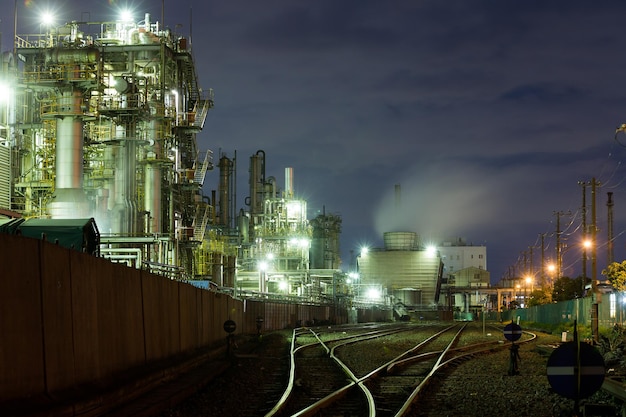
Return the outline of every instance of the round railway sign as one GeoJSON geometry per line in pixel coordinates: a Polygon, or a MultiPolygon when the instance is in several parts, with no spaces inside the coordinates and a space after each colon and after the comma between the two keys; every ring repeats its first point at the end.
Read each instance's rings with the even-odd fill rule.
{"type": "Polygon", "coordinates": [[[223,325],[224,330],[228,333],[233,333],[236,329],[236,323],[232,320],[228,319],[230,320],[226,320],[223,325]]]}
{"type": "Polygon", "coordinates": [[[565,343],[552,352],[547,363],[547,378],[554,391],[560,395],[570,399],[576,399],[587,398],[596,392],[602,385],[605,374],[605,366],[603,358],[596,348],[586,343],[578,343],[575,341],[565,343]]]}
{"type": "Polygon", "coordinates": [[[504,327],[504,337],[508,340],[513,342],[517,340],[521,337],[522,333],[522,330],[520,326],[512,322],[504,327]]]}

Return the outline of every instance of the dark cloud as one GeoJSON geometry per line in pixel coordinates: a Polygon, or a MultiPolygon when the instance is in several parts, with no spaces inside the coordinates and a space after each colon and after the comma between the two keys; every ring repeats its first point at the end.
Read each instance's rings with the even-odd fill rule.
{"type": "MultiPolygon", "coordinates": [[[[496,281],[543,232],[548,236],[555,230],[554,212],[573,212],[573,231],[580,222],[581,189],[577,182],[595,177],[603,184],[597,193],[600,234],[606,235],[606,192],[614,191],[616,248],[624,252],[626,219],[624,188],[626,184],[622,163],[626,150],[615,141],[615,127],[626,121],[626,86],[623,25],[626,3],[616,0],[594,4],[581,0],[505,2],[483,1],[322,0],[308,3],[281,0],[216,2],[164,1],[166,26],[188,33],[193,25],[193,48],[201,86],[214,89],[216,103],[199,138],[201,147],[237,155],[240,203],[247,194],[248,158],[261,148],[267,153],[267,171],[282,183],[284,167],[293,166],[296,192],[308,200],[311,216],[323,210],[343,215],[342,251],[345,265],[349,264],[350,251],[365,243],[381,246],[383,231],[404,227],[423,236],[459,236],[488,246],[488,267],[496,281]],[[394,211],[394,184],[401,184],[403,209],[394,211]]],[[[106,20],[114,7],[97,0],[63,1],[66,21],[87,11],[92,20],[106,20]]],[[[4,48],[9,50],[13,4],[0,4],[4,48]]],[[[161,2],[145,1],[134,4],[139,15],[147,11],[160,21],[161,2]]],[[[217,171],[206,179],[207,192],[218,185],[217,171]]],[[[27,10],[22,10],[19,17],[26,19],[27,10]]]]}
{"type": "Polygon", "coordinates": [[[518,86],[502,94],[501,99],[522,102],[531,105],[534,103],[563,103],[570,102],[574,100],[582,100],[586,98],[586,94],[578,88],[574,86],[557,85],[545,83],[531,84],[518,86]]]}

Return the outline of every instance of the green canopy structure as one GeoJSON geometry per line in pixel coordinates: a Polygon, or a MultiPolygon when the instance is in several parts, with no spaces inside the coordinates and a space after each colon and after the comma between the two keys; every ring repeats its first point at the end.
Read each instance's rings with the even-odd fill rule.
{"type": "Polygon", "coordinates": [[[99,257],[100,235],[96,224],[93,218],[85,219],[42,219],[34,218],[32,219],[6,219],[0,220],[0,233],[19,234],[23,236],[46,240],[64,247],[73,249],[88,253],[99,257]]]}

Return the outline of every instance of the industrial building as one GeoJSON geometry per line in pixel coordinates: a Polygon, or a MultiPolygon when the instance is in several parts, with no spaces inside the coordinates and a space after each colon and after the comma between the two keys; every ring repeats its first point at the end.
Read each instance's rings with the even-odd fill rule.
{"type": "MultiPolygon", "coordinates": [[[[197,138],[214,103],[213,91],[201,88],[188,37],[170,30],[146,13],[141,20],[124,17],[107,21],[42,25],[40,34],[15,34],[14,50],[3,53],[0,79],[7,93],[0,105],[0,215],[6,218],[41,219],[38,227],[45,227],[45,221],[76,220],[81,225],[94,218],[99,242],[98,256],[207,288],[216,288],[240,297],[275,297],[310,302],[403,304],[412,308],[433,309],[477,304],[472,295],[458,295],[450,302],[450,287],[461,285],[468,268],[479,268],[479,282],[489,282],[486,270],[486,248],[457,242],[440,244],[437,252],[431,253],[413,232],[389,232],[384,235],[385,248],[357,258],[358,281],[342,272],[339,245],[342,217],[325,211],[309,221],[306,201],[294,193],[294,169],[286,166],[282,180],[268,174],[265,151],[259,150],[249,157],[249,192],[242,209],[237,203],[237,158],[221,154],[214,171],[213,151],[199,147],[197,138]],[[215,172],[217,189],[212,189],[206,173],[215,172]]],[[[3,230],[19,230],[13,222],[3,230]]]]}
{"type": "MultiPolygon", "coordinates": [[[[316,301],[336,292],[340,274],[339,240],[341,218],[325,213],[310,224],[307,218],[307,203],[294,194],[293,168],[285,168],[284,188],[274,177],[266,174],[265,152],[260,150],[250,157],[249,194],[242,209],[237,206],[235,177],[238,158],[219,154],[217,190],[212,190],[206,176],[214,167],[212,150],[199,148],[197,138],[214,103],[213,91],[201,88],[188,36],[181,35],[145,14],[140,21],[121,14],[112,20],[40,25],[41,33],[15,35],[13,51],[3,52],[0,79],[4,93],[0,108],[0,217],[57,221],[64,219],[94,219],[98,230],[99,256],[176,279],[245,296],[267,294],[316,301]]],[[[4,227],[17,232],[19,227],[4,227]]]]}
{"type": "Polygon", "coordinates": [[[2,194],[10,198],[2,201],[2,207],[21,216],[57,219],[94,218],[101,233],[101,255],[110,259],[167,274],[173,278],[191,278],[194,242],[203,240],[206,225],[213,214],[212,207],[202,194],[201,189],[207,169],[212,166],[211,151],[197,149],[196,135],[203,127],[207,113],[213,105],[212,92],[199,88],[191,53],[186,39],[161,26],[147,14],[140,22],[122,19],[108,22],[70,22],[57,27],[45,26],[42,33],[15,36],[15,53],[3,53],[2,79],[13,87],[3,103],[1,141],[7,169],[2,172],[2,194]]]}
{"type": "Polygon", "coordinates": [[[445,240],[437,245],[430,246],[423,243],[416,232],[384,232],[384,248],[369,248],[357,256],[356,297],[357,302],[369,302],[376,301],[394,306],[398,311],[405,309],[408,315],[412,310],[418,316],[430,315],[434,317],[441,317],[442,311],[473,312],[489,306],[491,302],[485,290],[490,287],[489,273],[486,269],[486,246],[467,245],[463,239],[445,240]]]}

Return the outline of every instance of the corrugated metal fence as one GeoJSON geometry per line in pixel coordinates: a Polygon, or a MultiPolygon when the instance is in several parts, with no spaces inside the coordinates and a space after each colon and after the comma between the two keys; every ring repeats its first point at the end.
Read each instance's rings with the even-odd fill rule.
{"type": "MultiPolygon", "coordinates": [[[[508,310],[501,313],[501,317],[503,321],[517,320],[518,316],[523,321],[551,324],[556,325],[566,323],[572,323],[575,319],[579,325],[591,326],[593,307],[595,297],[586,297],[578,299],[564,301],[556,303],[537,306],[522,309],[508,310]]],[[[623,302],[621,294],[598,294],[597,298],[598,314],[598,322],[600,329],[612,327],[614,324],[623,322],[626,318],[626,309],[623,302]]]]}
{"type": "MultiPolygon", "coordinates": [[[[328,321],[339,324],[348,322],[348,312],[344,309],[321,305],[304,305],[234,299],[228,295],[197,288],[189,284],[175,281],[35,239],[0,233],[0,261],[2,265],[0,280],[0,404],[34,398],[53,398],[60,393],[80,390],[84,384],[104,386],[130,370],[141,370],[177,357],[194,354],[224,345],[227,334],[223,327],[225,320],[233,320],[237,326],[235,335],[258,333],[257,318],[263,318],[261,331],[292,328],[299,324],[328,321]]],[[[361,311],[351,313],[361,319],[377,320],[383,317],[361,311]]]]}

